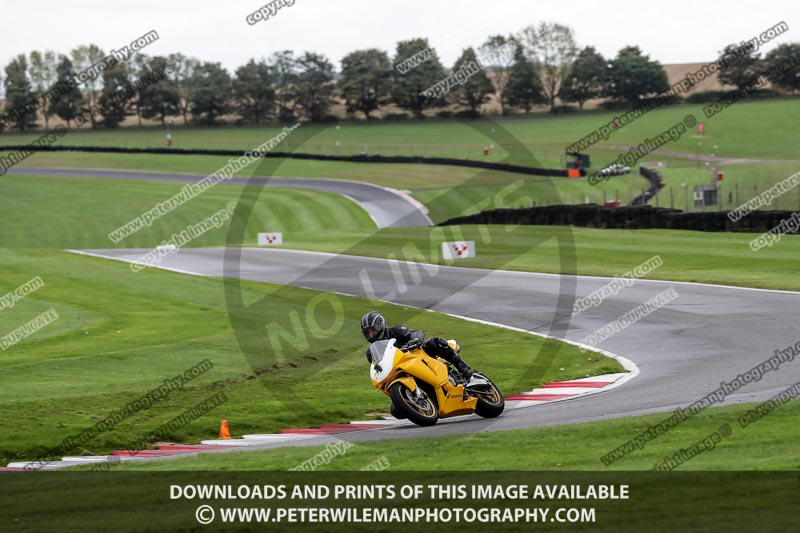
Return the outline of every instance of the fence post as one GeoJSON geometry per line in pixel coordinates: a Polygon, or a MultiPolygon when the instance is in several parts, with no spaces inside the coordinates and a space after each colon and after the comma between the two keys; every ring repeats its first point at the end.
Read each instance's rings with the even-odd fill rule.
{"type": "Polygon", "coordinates": [[[603,204],[605,207],[606,203],[606,192],[604,189],[603,194],[603,204]]]}
{"type": "Polygon", "coordinates": [[[740,204],[739,199],[739,191],[738,182],[734,184],[735,196],[735,200],[736,206],[737,208],[740,204]]]}
{"type": "Polygon", "coordinates": [[[718,211],[722,211],[723,209],[723,193],[722,188],[719,184],[717,187],[718,195],[718,211]]]}
{"type": "Polygon", "coordinates": [[[674,209],[674,190],[672,186],[670,186],[670,208],[673,209],[674,209]]]}

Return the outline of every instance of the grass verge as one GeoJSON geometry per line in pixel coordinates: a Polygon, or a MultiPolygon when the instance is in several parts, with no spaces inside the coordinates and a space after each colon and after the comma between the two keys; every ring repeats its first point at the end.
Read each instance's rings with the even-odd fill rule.
{"type": "MultiPolygon", "coordinates": [[[[752,253],[748,244],[757,234],[696,232],[672,230],[613,230],[551,226],[466,226],[442,228],[385,228],[377,231],[366,213],[351,201],[333,194],[289,189],[267,189],[261,194],[249,223],[244,245],[256,246],[256,233],[267,229],[283,231],[286,247],[335,253],[396,258],[441,264],[441,242],[449,240],[476,240],[478,257],[458,261],[458,266],[583,275],[619,276],[657,254],[665,264],[650,274],[651,279],[704,282],[776,289],[800,290],[796,257],[800,254],[800,236],[786,235],[774,246],[752,253]],[[567,267],[572,248],[574,242],[575,268],[567,267]]],[[[237,198],[241,186],[217,186],[116,245],[109,240],[108,233],[178,191],[181,184],[123,180],[44,178],[5,176],[2,188],[11,194],[0,197],[0,209],[8,217],[0,230],[0,247],[108,248],[113,247],[153,247],[190,224],[195,224],[237,198]]],[[[192,241],[190,246],[225,246],[227,223],[192,241]]]]}
{"type": "Polygon", "coordinates": [[[223,281],[156,270],[133,273],[126,264],[56,251],[5,250],[0,253],[0,295],[13,290],[37,274],[45,285],[0,313],[0,333],[7,334],[51,307],[58,313],[58,320],[0,352],[0,457],[3,461],[39,459],[69,436],[74,436],[207,358],[214,367],[144,409],[140,409],[90,441],[69,449],[69,453],[98,453],[131,446],[154,429],[221,391],[229,400],[211,412],[172,432],[169,438],[181,443],[216,437],[221,419],[229,419],[234,434],[276,431],[283,428],[342,422],[388,411],[388,399],[376,393],[369,383],[358,319],[369,309],[381,310],[390,321],[422,329],[429,335],[459,339],[467,360],[488,373],[505,392],[518,392],[548,381],[622,371],[614,360],[581,352],[575,347],[500,328],[489,327],[439,314],[357,298],[254,282],[241,282],[241,293],[245,303],[262,302],[255,312],[230,310],[223,281]],[[519,375],[552,358],[529,382],[521,383],[519,375]],[[294,328],[293,316],[304,318],[301,328],[294,328]],[[276,333],[281,329],[291,332],[287,338],[276,333]]]}
{"type": "MultiPolygon", "coordinates": [[[[727,423],[732,429],[731,435],[682,464],[676,465],[676,469],[704,471],[749,470],[795,471],[800,469],[800,449],[795,444],[800,436],[800,401],[794,400],[747,427],[740,427],[736,419],[757,404],[747,404],[707,409],[610,466],[605,465],[599,458],[668,416],[660,414],[570,425],[410,439],[380,440],[379,451],[388,459],[390,471],[569,471],[648,470],[701,441],[727,423]]],[[[115,469],[131,471],[153,470],[160,471],[288,470],[323,450],[323,445],[225,454],[208,454],[165,461],[122,462],[115,469]]],[[[358,470],[376,460],[376,444],[365,443],[356,445],[318,469],[338,471],[358,470]]]]}

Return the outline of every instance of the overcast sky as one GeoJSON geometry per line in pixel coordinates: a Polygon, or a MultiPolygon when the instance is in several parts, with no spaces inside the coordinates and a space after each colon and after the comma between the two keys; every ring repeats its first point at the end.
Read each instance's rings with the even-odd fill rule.
{"type": "Polygon", "coordinates": [[[280,9],[271,19],[249,26],[244,18],[267,2],[244,0],[217,1],[205,0],[138,0],[134,2],[69,0],[0,0],[0,65],[5,65],[13,55],[37,49],[52,49],[63,53],[80,44],[96,43],[106,50],[118,48],[154,28],[161,38],[144,51],[151,55],[178,52],[210,61],[218,61],[231,70],[253,57],[260,58],[280,49],[322,51],[337,64],[347,52],[373,46],[393,53],[397,40],[427,36],[446,66],[451,66],[464,47],[480,45],[488,35],[513,33],[528,24],[543,21],[566,23],[574,29],[579,46],[594,45],[605,57],[612,57],[623,46],[633,44],[664,64],[712,61],[724,45],[749,38],[783,20],[791,29],[763,49],[768,51],[781,42],[799,41],[800,11],[798,0],[721,1],[715,0],[623,1],[503,0],[295,0],[294,5],[280,9]]]}

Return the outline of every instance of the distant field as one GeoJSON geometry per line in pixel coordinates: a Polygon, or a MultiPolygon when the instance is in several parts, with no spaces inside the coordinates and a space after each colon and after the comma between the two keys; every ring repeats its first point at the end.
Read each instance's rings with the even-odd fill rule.
{"type": "MultiPolygon", "coordinates": [[[[800,170],[800,161],[793,163],[769,163],[728,165],[723,168],[724,178],[722,182],[716,182],[721,192],[722,209],[732,209],[765,191],[777,182],[782,181],[800,170]]],[[[692,192],[697,185],[709,185],[713,177],[712,171],[703,164],[695,165],[678,168],[667,168],[659,170],[667,187],[657,196],[660,207],[671,207],[670,198],[674,198],[674,208],[684,209],[687,192],[689,209],[693,211],[692,192]]],[[[779,196],[765,209],[790,210],[800,211],[800,186],[779,196]]],[[[718,209],[717,205],[708,209],[718,209]]],[[[651,201],[651,205],[655,205],[655,201],[651,201]]]]}
{"type": "MultiPolygon", "coordinates": [[[[717,145],[716,155],[727,157],[800,159],[800,132],[796,127],[796,118],[800,113],[800,98],[786,98],[740,102],[709,119],[704,118],[701,105],[669,106],[654,110],[618,131],[607,140],[588,150],[596,159],[596,165],[607,163],[623,150],[614,146],[637,145],[647,137],[652,137],[692,113],[706,124],[704,155],[710,154],[712,143],[717,145]]],[[[483,156],[483,148],[491,146],[492,140],[471,127],[485,125],[483,121],[461,123],[438,121],[369,124],[357,122],[345,122],[338,128],[332,125],[321,128],[301,150],[311,152],[351,154],[361,153],[414,154],[495,160],[505,156],[499,146],[490,150],[490,157],[483,156]]],[[[617,113],[592,113],[534,119],[509,119],[501,125],[531,151],[536,161],[515,155],[511,158],[515,163],[560,167],[560,155],[566,147],[612,119],[617,113]]],[[[173,131],[176,148],[225,148],[248,149],[256,147],[280,131],[280,127],[246,128],[227,127],[215,129],[181,128],[173,131]]],[[[62,138],[59,144],[137,147],[165,147],[165,132],[160,129],[126,129],[115,131],[75,131],[62,138]]],[[[671,142],[664,149],[695,153],[698,149],[698,137],[687,134],[677,141],[671,142]]],[[[33,140],[37,135],[6,134],[0,135],[0,144],[22,143],[33,140]]],[[[288,148],[296,148],[290,135],[286,142],[288,148]]],[[[318,128],[306,124],[304,128],[318,128]]]]}
{"type": "MultiPolygon", "coordinates": [[[[633,169],[633,174],[613,178],[591,187],[585,179],[545,178],[445,166],[402,164],[380,164],[287,160],[275,171],[279,176],[335,178],[362,181],[409,191],[430,209],[431,218],[437,222],[456,216],[477,212],[489,204],[494,207],[585,203],[619,199],[624,205],[650,184],[633,169]]],[[[783,98],[739,103],[706,121],[706,134],[702,139],[692,132],[663,148],[688,154],[765,159],[757,163],[726,165],[721,190],[722,208],[731,209],[800,169],[800,134],[793,121],[800,113],[800,98],[783,98]],[[791,162],[771,162],[767,159],[795,160],[791,162]]],[[[302,126],[317,132],[302,148],[294,145],[290,135],[286,147],[311,152],[350,154],[354,153],[415,154],[498,161],[507,155],[497,147],[491,148],[489,157],[481,154],[493,142],[476,130],[496,127],[484,121],[462,124],[450,121],[412,122],[391,124],[344,123],[339,127],[302,126]]],[[[531,120],[511,119],[501,125],[531,151],[532,157],[511,156],[509,160],[520,164],[559,168],[562,149],[608,121],[615,114],[594,112],[531,120]]],[[[112,168],[207,174],[223,167],[226,157],[71,153],[42,153],[28,158],[21,166],[112,168]]],[[[656,109],[587,151],[593,158],[593,168],[599,168],[648,136],[653,136],[691,112],[701,118],[702,106],[681,105],[656,109]]],[[[661,171],[667,186],[650,204],[691,210],[693,186],[711,183],[712,174],[704,163],[672,155],[652,154],[642,161],[664,161],[668,166],[661,171]]],[[[174,130],[177,148],[252,148],[275,135],[280,128],[229,128],[174,130]]],[[[62,144],[132,146],[164,146],[164,132],[158,129],[122,129],[115,131],[74,131],[62,139],[62,144]]],[[[800,206],[800,193],[791,192],[776,200],[773,208],[796,209],[800,206]]],[[[29,141],[36,135],[0,134],[0,144],[29,141]]],[[[266,166],[255,165],[240,172],[241,176],[264,175],[266,166]]]]}

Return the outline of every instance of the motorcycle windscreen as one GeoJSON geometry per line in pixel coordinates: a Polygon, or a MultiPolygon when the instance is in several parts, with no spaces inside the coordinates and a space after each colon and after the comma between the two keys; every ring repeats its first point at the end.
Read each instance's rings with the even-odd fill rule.
{"type": "Polygon", "coordinates": [[[373,365],[379,363],[383,359],[385,355],[394,353],[395,347],[394,347],[396,340],[394,339],[384,340],[375,342],[370,345],[370,357],[373,365]]]}

